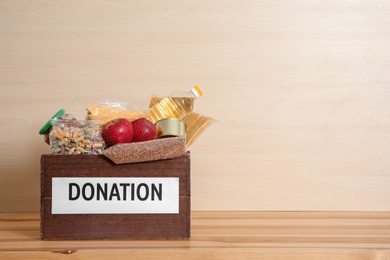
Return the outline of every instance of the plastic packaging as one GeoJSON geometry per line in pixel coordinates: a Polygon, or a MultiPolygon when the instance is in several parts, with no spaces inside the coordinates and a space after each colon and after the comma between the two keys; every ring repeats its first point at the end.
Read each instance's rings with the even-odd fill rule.
{"type": "Polygon", "coordinates": [[[186,124],[187,128],[186,135],[186,148],[188,149],[194,142],[211,124],[214,120],[213,118],[209,117],[193,112],[184,117],[182,120],[186,124]]]}
{"type": "Polygon", "coordinates": [[[152,97],[149,105],[150,109],[147,119],[153,123],[166,118],[176,118],[181,119],[185,116],[193,111],[194,101],[195,98],[198,98],[203,95],[201,90],[197,85],[187,92],[181,93],[174,92],[168,97],[160,98],[156,97],[152,97]]]}
{"type": "Polygon", "coordinates": [[[125,118],[129,120],[129,121],[133,121],[137,119],[146,117],[146,114],[140,111],[133,109],[128,109],[126,104],[121,103],[117,102],[102,102],[88,105],[86,109],[87,111],[86,120],[101,120],[103,124],[118,118],[125,118]]]}
{"type": "Polygon", "coordinates": [[[105,150],[102,154],[117,164],[141,162],[175,158],[185,154],[186,150],[185,145],[186,145],[185,136],[175,137],[159,139],[149,141],[133,143],[119,144],[113,146],[105,150]]]}
{"type": "Polygon", "coordinates": [[[55,155],[77,155],[81,154],[92,155],[102,154],[105,147],[104,141],[101,135],[100,128],[103,121],[93,120],[84,120],[80,121],[76,120],[56,120],[53,124],[52,130],[50,133],[50,139],[51,153],[55,155]]]}
{"type": "Polygon", "coordinates": [[[196,86],[188,92],[173,92],[170,97],[162,98],[153,96],[150,101],[150,111],[147,119],[153,122],[158,126],[160,121],[170,118],[174,118],[182,120],[186,126],[186,148],[188,149],[194,142],[210,125],[214,121],[213,118],[209,117],[193,112],[194,100],[203,95],[202,90],[196,86]]]}

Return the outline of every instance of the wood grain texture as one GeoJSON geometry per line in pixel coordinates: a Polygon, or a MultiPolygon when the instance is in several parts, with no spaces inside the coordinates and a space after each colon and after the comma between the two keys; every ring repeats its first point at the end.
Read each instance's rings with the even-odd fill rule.
{"type": "Polygon", "coordinates": [[[147,107],[152,94],[165,95],[176,89],[187,89],[197,84],[203,88],[204,96],[195,102],[195,111],[217,119],[192,146],[192,209],[203,211],[310,210],[329,211],[390,211],[390,92],[390,33],[390,2],[386,0],[368,1],[253,0],[179,1],[128,1],[124,0],[78,1],[49,0],[27,1],[0,0],[0,140],[3,148],[0,152],[0,212],[39,212],[39,157],[50,150],[37,131],[60,107],[81,119],[85,117],[87,104],[110,97],[147,107]]]}
{"type": "Polygon", "coordinates": [[[0,214],[0,259],[50,259],[57,258],[78,259],[214,259],[243,259],[318,260],[333,259],[354,260],[358,259],[367,260],[387,260],[390,256],[390,235],[389,231],[390,213],[358,212],[192,212],[192,237],[188,240],[176,240],[162,241],[158,240],[142,241],[128,241],[124,240],[106,241],[41,241],[39,231],[39,213],[0,214]]]}
{"type": "Polygon", "coordinates": [[[41,160],[41,238],[45,240],[93,240],[124,239],[186,239],[190,237],[190,215],[191,209],[190,176],[190,152],[175,159],[117,165],[104,156],[87,155],[83,156],[55,155],[42,155],[41,160]],[[179,179],[178,202],[179,209],[178,214],[52,214],[52,183],[53,177],[126,177],[154,178],[159,177],[174,177],[179,179]]]}

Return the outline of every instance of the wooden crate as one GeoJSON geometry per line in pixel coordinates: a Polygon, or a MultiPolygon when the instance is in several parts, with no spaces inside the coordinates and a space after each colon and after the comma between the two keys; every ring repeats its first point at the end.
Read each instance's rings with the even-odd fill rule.
{"type": "MultiPolygon", "coordinates": [[[[116,165],[103,156],[57,155],[42,155],[41,160],[41,239],[46,240],[87,240],[110,239],[185,239],[190,237],[190,152],[182,156],[174,159],[139,163],[116,165]],[[165,211],[167,207],[160,205],[170,191],[165,188],[165,183],[158,183],[160,179],[174,181],[177,188],[177,213],[154,213],[153,206],[148,208],[143,206],[142,202],[158,205],[165,211]],[[157,182],[148,188],[145,183],[125,182],[131,180],[137,180],[140,178],[157,182]],[[92,184],[101,180],[114,180],[111,184],[104,183],[92,184]],[[66,182],[70,180],[78,182],[85,181],[83,185],[66,182]],[[134,205],[140,205],[144,208],[139,213],[134,205]],[[116,180],[126,180],[119,188],[116,180]],[[98,206],[91,207],[89,203],[97,203],[98,206]],[[68,188],[68,194],[61,195],[61,191],[67,191],[68,188]],[[133,213],[122,213],[123,209],[133,213]],[[115,208],[118,212],[110,212],[115,208]],[[102,191],[102,187],[108,188],[102,191]],[[100,203],[106,203],[102,207],[100,203]],[[89,210],[93,210],[92,214],[89,210]]],[[[171,200],[170,205],[175,204],[175,199],[171,200]]]]}

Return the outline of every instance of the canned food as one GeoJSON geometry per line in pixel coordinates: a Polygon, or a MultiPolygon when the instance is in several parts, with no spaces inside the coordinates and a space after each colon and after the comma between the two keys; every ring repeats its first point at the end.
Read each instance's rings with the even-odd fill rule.
{"type": "Polygon", "coordinates": [[[160,120],[155,123],[157,134],[157,138],[161,138],[176,137],[185,135],[186,131],[186,125],[182,120],[175,118],[167,118],[160,120]]]}

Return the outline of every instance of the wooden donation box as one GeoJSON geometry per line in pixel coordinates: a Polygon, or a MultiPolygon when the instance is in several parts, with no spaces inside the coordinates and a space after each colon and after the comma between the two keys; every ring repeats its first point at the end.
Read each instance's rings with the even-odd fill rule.
{"type": "Polygon", "coordinates": [[[123,164],[116,164],[105,157],[100,155],[42,155],[41,160],[41,239],[46,240],[78,240],[133,239],[185,239],[190,237],[190,154],[188,152],[182,156],[173,159],[123,164]]]}

